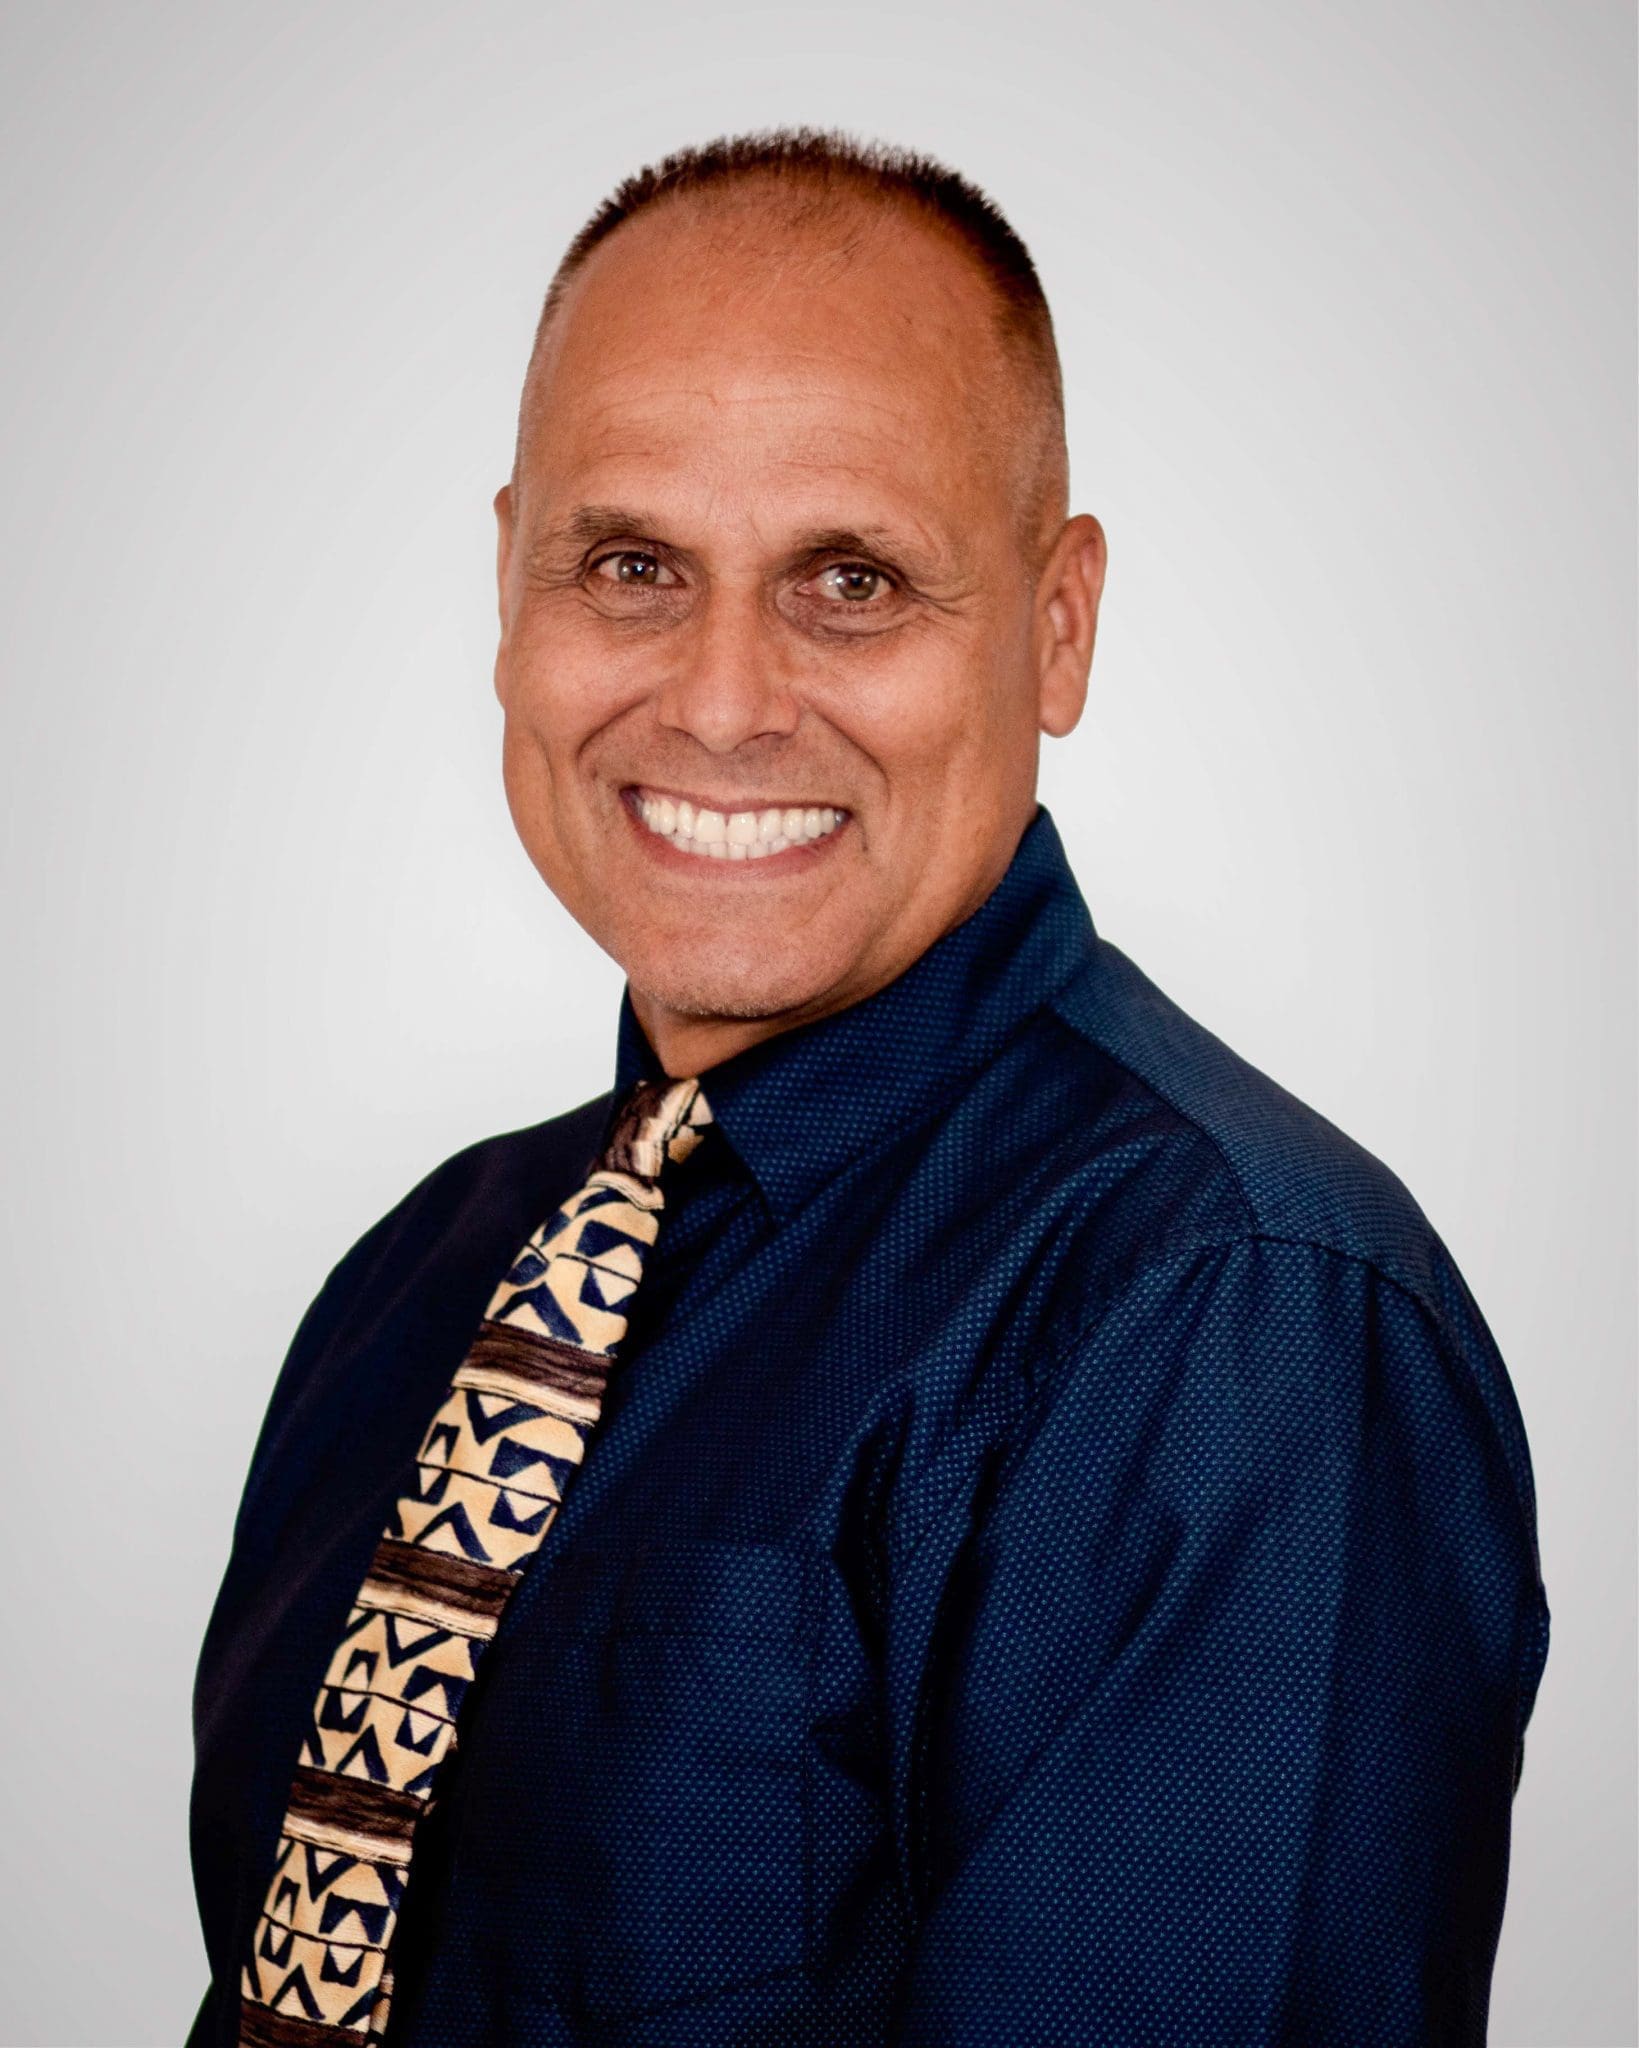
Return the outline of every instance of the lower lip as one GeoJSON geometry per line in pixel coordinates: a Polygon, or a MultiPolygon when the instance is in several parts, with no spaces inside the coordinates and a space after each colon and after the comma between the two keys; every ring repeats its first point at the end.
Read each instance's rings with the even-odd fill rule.
{"type": "Polygon", "coordinates": [[[825,856],[848,831],[853,821],[851,814],[821,838],[789,846],[780,853],[740,859],[690,853],[680,850],[668,836],[650,831],[637,810],[635,790],[622,791],[622,803],[633,829],[653,858],[667,868],[714,877],[792,876],[825,856]]]}

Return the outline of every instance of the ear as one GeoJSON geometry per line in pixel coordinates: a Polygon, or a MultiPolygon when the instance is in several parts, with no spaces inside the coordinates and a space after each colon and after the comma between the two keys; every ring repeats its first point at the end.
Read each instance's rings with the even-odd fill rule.
{"type": "Polygon", "coordinates": [[[1073,730],[1084,708],[1107,557],[1105,537],[1097,518],[1079,514],[1066,523],[1043,568],[1037,591],[1038,717],[1041,729],[1050,736],[1063,737],[1073,730]]]}
{"type": "Polygon", "coordinates": [[[512,490],[509,482],[499,489],[493,502],[497,523],[497,592],[500,632],[494,671],[494,683],[497,696],[504,704],[502,666],[508,643],[509,616],[508,581],[514,533],[514,511],[512,490]]]}

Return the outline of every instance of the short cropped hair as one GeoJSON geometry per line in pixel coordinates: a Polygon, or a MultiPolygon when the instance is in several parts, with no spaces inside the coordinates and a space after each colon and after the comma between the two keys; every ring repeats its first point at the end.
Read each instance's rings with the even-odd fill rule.
{"type": "MultiPolygon", "coordinates": [[[[974,260],[991,292],[1002,340],[1020,363],[1051,447],[1063,447],[1063,383],[1050,310],[1033,261],[1024,243],[994,201],[970,180],[929,156],[878,142],[861,141],[841,131],[801,127],[760,131],[725,137],[674,152],[628,177],[597,208],[568,245],[549,286],[535,333],[530,375],[545,336],[573,281],[595,249],[621,226],[661,202],[764,179],[791,186],[793,199],[812,191],[822,202],[857,195],[895,205],[945,228],[974,260]]],[[[527,400],[520,416],[515,475],[522,451],[527,400]]]]}
{"type": "Polygon", "coordinates": [[[1049,373],[1055,393],[1061,396],[1058,360],[1049,307],[1029,250],[994,201],[970,180],[931,157],[882,143],[861,141],[841,131],[797,128],[768,130],[721,138],[673,153],[627,177],[593,213],[567,247],[546,295],[540,325],[548,325],[570,284],[593,250],[618,228],[659,201],[761,177],[821,187],[828,192],[864,191],[940,220],[964,244],[987,278],[1006,326],[1049,373]]]}

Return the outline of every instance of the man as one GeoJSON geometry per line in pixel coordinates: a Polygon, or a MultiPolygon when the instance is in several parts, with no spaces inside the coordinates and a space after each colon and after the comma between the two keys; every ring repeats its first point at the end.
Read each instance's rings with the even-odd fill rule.
{"type": "Polygon", "coordinates": [[[1391,1174],[1183,1015],[1095,930],[1034,791],[1040,733],[1067,734],[1081,713],[1105,566],[1099,525],[1069,510],[1059,379],[1049,316],[1025,249],[972,187],[930,163],[802,133],[711,145],[632,179],[572,244],[548,297],[525,385],[513,477],[497,498],[506,789],[521,838],[548,885],[628,973],[611,1095],[449,1160],[342,1259],[303,1323],[270,1401],[199,1671],[193,1858],[213,1980],[190,2040],[205,2044],[940,2044],[1394,2044],[1480,2041],[1504,1894],[1510,1801],[1547,1639],[1526,1448],[1501,1361],[1449,1255],[1391,1174]]]}

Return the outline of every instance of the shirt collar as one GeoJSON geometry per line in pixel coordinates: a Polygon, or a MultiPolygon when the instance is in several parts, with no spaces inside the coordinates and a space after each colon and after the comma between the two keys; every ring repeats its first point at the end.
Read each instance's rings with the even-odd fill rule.
{"type": "MultiPolygon", "coordinates": [[[[1097,937],[1050,814],[1039,805],[1003,878],[980,908],[938,940],[895,981],[847,1009],[763,1041],[708,1070],[702,1081],[715,1118],[777,1217],[786,1218],[857,1155],[916,1120],[988,1062],[1025,1019],[1048,1003],[1087,961],[1097,937]]],[[[637,1079],[663,1075],[632,1007],[628,986],[620,1009],[613,1115],[637,1079]]]]}

